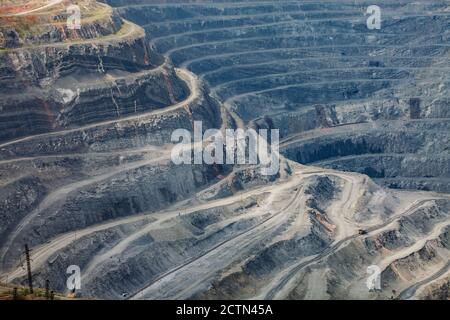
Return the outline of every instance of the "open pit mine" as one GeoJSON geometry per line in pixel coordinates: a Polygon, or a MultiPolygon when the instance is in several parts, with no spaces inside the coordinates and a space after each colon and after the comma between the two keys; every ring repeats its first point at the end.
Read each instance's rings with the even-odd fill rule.
{"type": "Polygon", "coordinates": [[[450,2],[446,0],[299,0],[104,0],[0,0],[0,282],[9,285],[29,285],[24,245],[28,245],[33,285],[43,289],[48,281],[55,292],[100,299],[450,299],[450,2]],[[262,174],[261,164],[223,163],[173,163],[173,131],[180,129],[191,131],[199,121],[203,129],[279,130],[279,170],[274,174],[262,174]],[[79,288],[68,287],[69,270],[79,270],[79,288]]]}

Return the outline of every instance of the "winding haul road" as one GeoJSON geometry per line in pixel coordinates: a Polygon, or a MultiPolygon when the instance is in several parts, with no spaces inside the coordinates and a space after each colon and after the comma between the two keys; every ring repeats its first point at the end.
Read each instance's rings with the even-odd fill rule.
{"type": "MultiPolygon", "coordinates": [[[[84,187],[103,181],[123,172],[163,161],[170,161],[170,150],[166,150],[166,155],[152,159],[129,163],[120,166],[104,174],[99,175],[80,181],[75,182],[64,186],[47,195],[41,202],[38,207],[28,214],[22,220],[8,236],[0,252],[0,261],[2,261],[2,270],[5,271],[6,256],[16,239],[27,225],[42,212],[57,202],[63,200],[71,193],[84,187]]],[[[2,144],[0,148],[4,147],[8,145],[30,140],[37,137],[47,137],[66,134],[70,132],[78,131],[82,131],[90,128],[123,122],[123,121],[138,120],[145,116],[162,114],[185,107],[194,101],[199,98],[200,92],[196,77],[187,70],[177,69],[177,73],[187,84],[190,90],[190,94],[185,100],[165,108],[158,110],[131,116],[115,120],[110,120],[64,131],[55,132],[30,136],[2,144]]]]}
{"type": "Polygon", "coordinates": [[[445,266],[444,266],[438,271],[432,275],[418,282],[403,290],[399,295],[397,299],[403,300],[407,300],[413,297],[419,288],[420,288],[429,283],[430,283],[444,275],[449,271],[450,267],[450,261],[448,261],[445,266]]]}
{"type": "MultiPolygon", "coordinates": [[[[151,212],[144,214],[115,220],[91,226],[87,228],[79,230],[75,230],[59,236],[42,245],[33,248],[32,258],[34,267],[38,268],[44,264],[50,257],[58,251],[66,247],[78,239],[87,235],[100,231],[135,222],[143,221],[150,218],[156,220],[149,223],[159,225],[164,222],[178,216],[181,211],[185,213],[190,213],[194,212],[232,204],[240,201],[240,199],[259,195],[270,191],[271,187],[268,186],[252,190],[244,193],[194,206],[190,206],[185,208],[178,208],[175,210],[164,210],[157,212],[151,212]]],[[[11,280],[25,275],[25,271],[19,267],[12,271],[3,274],[1,279],[7,279],[11,280]]]]}
{"type": "MultiPolygon", "coordinates": [[[[148,298],[155,299],[185,299],[190,297],[198,286],[204,286],[208,284],[207,280],[214,276],[214,274],[228,262],[231,257],[241,256],[253,248],[254,244],[261,241],[264,237],[270,237],[271,235],[268,229],[264,227],[281,215],[291,206],[297,201],[302,188],[298,190],[284,207],[267,218],[248,229],[241,232],[231,238],[221,242],[197,256],[171,270],[159,276],[155,279],[133,294],[130,299],[148,298]],[[161,287],[165,288],[164,292],[159,291],[161,287]],[[239,247],[239,250],[232,249],[239,247]]],[[[279,223],[275,223],[273,227],[279,226],[279,223]]]]}
{"type": "Polygon", "coordinates": [[[63,0],[51,0],[50,2],[40,7],[36,8],[21,12],[8,14],[1,16],[0,17],[16,17],[28,15],[32,13],[39,12],[57,5],[58,4],[63,2],[63,0]]]}
{"type": "Polygon", "coordinates": [[[59,136],[76,132],[81,132],[90,129],[130,121],[140,120],[146,117],[160,115],[182,108],[198,99],[200,95],[200,91],[197,83],[198,79],[194,74],[184,69],[176,69],[177,73],[187,84],[190,90],[189,96],[184,100],[172,105],[156,110],[120,118],[121,119],[108,120],[87,125],[71,129],[64,130],[34,135],[13,140],[0,144],[0,149],[4,148],[8,146],[32,140],[38,138],[45,138],[59,136]]]}
{"type": "MultiPolygon", "coordinates": [[[[307,261],[302,262],[293,268],[289,270],[289,273],[280,280],[266,295],[264,299],[268,300],[272,300],[276,298],[277,294],[279,294],[292,278],[295,277],[298,272],[306,267],[311,265],[321,260],[336,251],[344,244],[359,237],[365,236],[358,233],[342,239],[337,242],[331,246],[315,257],[307,261]]],[[[366,229],[367,233],[371,233],[383,228],[402,217],[410,214],[419,208],[427,202],[434,200],[440,199],[442,198],[431,198],[424,200],[418,201],[405,211],[398,215],[391,217],[381,224],[374,226],[370,227],[366,229]]]]}
{"type": "MultiPolygon", "coordinates": [[[[248,254],[255,245],[265,239],[269,239],[288,218],[285,214],[299,199],[301,187],[282,208],[256,224],[213,246],[200,254],[177,266],[159,275],[134,293],[130,298],[186,298],[203,286],[226,264],[234,258],[248,254]],[[164,287],[164,291],[159,290],[164,287]]],[[[99,256],[93,257],[86,272],[87,277],[95,273],[95,268],[111,255],[122,251],[135,239],[152,228],[157,228],[163,223],[178,216],[180,211],[188,213],[236,203],[243,197],[247,198],[267,193],[275,194],[287,190],[301,180],[294,179],[282,186],[276,185],[260,187],[232,196],[184,208],[171,209],[113,220],[57,236],[46,243],[33,248],[33,261],[35,268],[39,268],[56,253],[74,242],[78,238],[90,235],[96,232],[139,221],[151,220],[142,230],[124,239],[110,250],[99,256]]],[[[84,187],[112,177],[122,172],[161,161],[167,161],[170,157],[166,154],[153,159],[131,163],[113,169],[109,172],[63,186],[47,195],[37,208],[27,215],[9,235],[0,253],[2,261],[25,227],[42,212],[74,192],[84,187]]],[[[47,138],[128,121],[142,120],[143,117],[161,115],[193,103],[200,95],[197,76],[187,70],[177,69],[177,74],[189,85],[190,95],[185,100],[159,110],[126,117],[116,120],[109,120],[77,128],[25,137],[0,144],[0,149],[34,139],[47,138]]],[[[343,215],[342,220],[337,221],[339,233],[336,242],[317,255],[309,257],[286,269],[286,274],[270,284],[264,299],[273,299],[280,298],[297,274],[304,268],[320,261],[338,250],[347,243],[364,235],[349,233],[353,230],[345,224],[347,216],[343,215]]],[[[242,93],[226,99],[224,103],[225,108],[235,121],[238,127],[245,128],[245,123],[233,109],[233,102],[250,95],[269,93],[275,90],[304,87],[310,85],[331,83],[327,82],[282,85],[263,90],[242,93]]],[[[357,181],[346,175],[325,170],[302,172],[303,177],[310,175],[336,175],[348,181],[336,212],[348,211],[358,187],[357,181]]],[[[51,45],[64,46],[81,43],[99,43],[142,35],[143,29],[125,20],[121,35],[92,40],[83,40],[51,45]]],[[[401,213],[391,217],[382,223],[365,229],[370,234],[380,230],[404,216],[409,215],[427,202],[444,198],[430,196],[426,199],[418,200],[401,213]]],[[[165,56],[169,57],[184,50],[239,41],[263,40],[269,38],[265,36],[197,43],[171,48],[164,52],[165,56]]],[[[419,288],[445,274],[450,266],[450,261],[432,276],[416,283],[402,291],[399,296],[402,300],[411,298],[419,288]]],[[[291,25],[291,21],[224,28],[217,28],[210,30],[215,32],[256,28],[260,27],[291,25]]],[[[304,139],[315,137],[316,131],[295,134],[286,138],[280,147],[287,147],[304,139]]],[[[187,66],[210,57],[229,57],[239,54],[234,52],[206,55],[200,58],[194,57],[181,63],[181,66],[187,66]]],[[[351,129],[376,128],[376,124],[349,123],[339,128],[335,127],[333,134],[351,129]]],[[[205,31],[185,31],[175,35],[161,36],[152,40],[155,45],[160,41],[172,38],[200,35],[205,31]]],[[[9,16],[21,16],[44,10],[61,3],[63,0],[52,0],[40,7],[9,16]]],[[[15,279],[25,275],[25,271],[19,267],[2,275],[2,279],[15,279]]],[[[0,164],[63,156],[49,156],[27,157],[0,161],[0,164]]],[[[222,83],[213,88],[213,93],[241,80],[250,81],[259,77],[252,77],[222,83]]],[[[383,81],[396,79],[352,79],[350,82],[383,81]]],[[[404,45],[392,44],[384,47],[403,49],[404,45]]],[[[338,44],[313,48],[339,48],[338,44]]],[[[249,51],[253,53],[275,51],[280,49],[249,51]]],[[[358,47],[378,48],[378,45],[362,45],[358,47]]],[[[258,78],[278,77],[280,73],[258,78]]],[[[265,14],[244,15],[249,18],[253,16],[264,16],[265,14]]],[[[305,19],[309,21],[323,21],[328,19],[305,19]]],[[[84,156],[95,155],[87,153],[83,155],[76,154],[72,156],[84,156]]],[[[272,2],[252,2],[252,5],[272,2]]],[[[168,6],[172,4],[161,4],[158,6],[168,6]]],[[[349,19],[345,17],[334,20],[349,19]]],[[[346,81],[335,81],[340,84],[346,81]]],[[[412,68],[402,68],[407,71],[412,68]]],[[[221,67],[222,71],[228,67],[221,67]]],[[[202,5],[194,3],[189,5],[202,5]]]]}

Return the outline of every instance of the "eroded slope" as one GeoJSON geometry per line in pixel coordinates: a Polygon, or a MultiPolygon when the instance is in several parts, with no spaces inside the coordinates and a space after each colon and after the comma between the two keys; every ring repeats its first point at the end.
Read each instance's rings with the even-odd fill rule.
{"type": "Polygon", "coordinates": [[[16,110],[5,114],[21,123],[27,118],[14,113],[18,109],[40,125],[5,126],[1,155],[1,193],[5,223],[1,232],[3,277],[23,281],[24,271],[17,265],[24,242],[32,244],[36,280],[43,283],[49,277],[57,290],[65,290],[66,268],[73,263],[82,267],[83,295],[105,298],[167,299],[196,298],[331,299],[448,298],[449,225],[448,118],[448,1],[393,1],[383,5],[383,29],[367,30],[365,11],[369,1],[204,1],[188,2],[141,0],[128,1],[112,0],[111,20],[135,30],[145,29],[146,41],[141,30],[132,40],[113,31],[100,37],[46,44],[37,37],[2,50],[3,57],[26,57],[17,66],[33,65],[47,45],[45,59],[50,67],[5,69],[0,75],[9,80],[5,110],[16,110]],[[256,166],[176,166],[170,162],[170,133],[177,128],[191,128],[193,119],[203,121],[205,127],[238,126],[280,129],[282,158],[280,173],[273,176],[262,176],[256,166]],[[40,108],[15,102],[23,97],[11,90],[26,78],[35,98],[35,91],[49,100],[45,121],[31,115],[40,108]],[[373,292],[366,289],[367,267],[375,264],[382,272],[382,290],[373,292]],[[382,186],[421,191],[388,190],[382,186]],[[58,61],[52,53],[56,51],[65,58],[58,61]],[[366,174],[336,171],[332,168],[366,174]]]}

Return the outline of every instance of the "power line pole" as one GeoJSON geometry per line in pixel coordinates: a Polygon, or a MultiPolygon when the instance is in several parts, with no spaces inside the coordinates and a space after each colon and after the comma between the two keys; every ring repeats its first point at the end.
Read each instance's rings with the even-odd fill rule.
{"type": "Polygon", "coordinates": [[[45,297],[48,301],[50,298],[50,281],[48,280],[46,280],[45,289],[45,297]]]}
{"type": "Polygon", "coordinates": [[[34,294],[33,287],[32,279],[31,266],[30,251],[28,245],[29,244],[25,244],[25,250],[27,266],[28,282],[29,286],[30,294],[34,294]]]}

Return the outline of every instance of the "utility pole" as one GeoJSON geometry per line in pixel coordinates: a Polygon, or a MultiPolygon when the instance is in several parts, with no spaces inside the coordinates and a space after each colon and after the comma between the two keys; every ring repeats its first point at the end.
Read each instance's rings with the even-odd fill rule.
{"type": "Polygon", "coordinates": [[[48,280],[46,280],[45,289],[45,297],[48,301],[50,298],[50,281],[48,280]]]}
{"type": "Polygon", "coordinates": [[[34,294],[33,287],[32,279],[31,266],[30,251],[28,245],[29,244],[25,244],[25,251],[27,267],[28,281],[29,286],[30,294],[34,294]]]}

